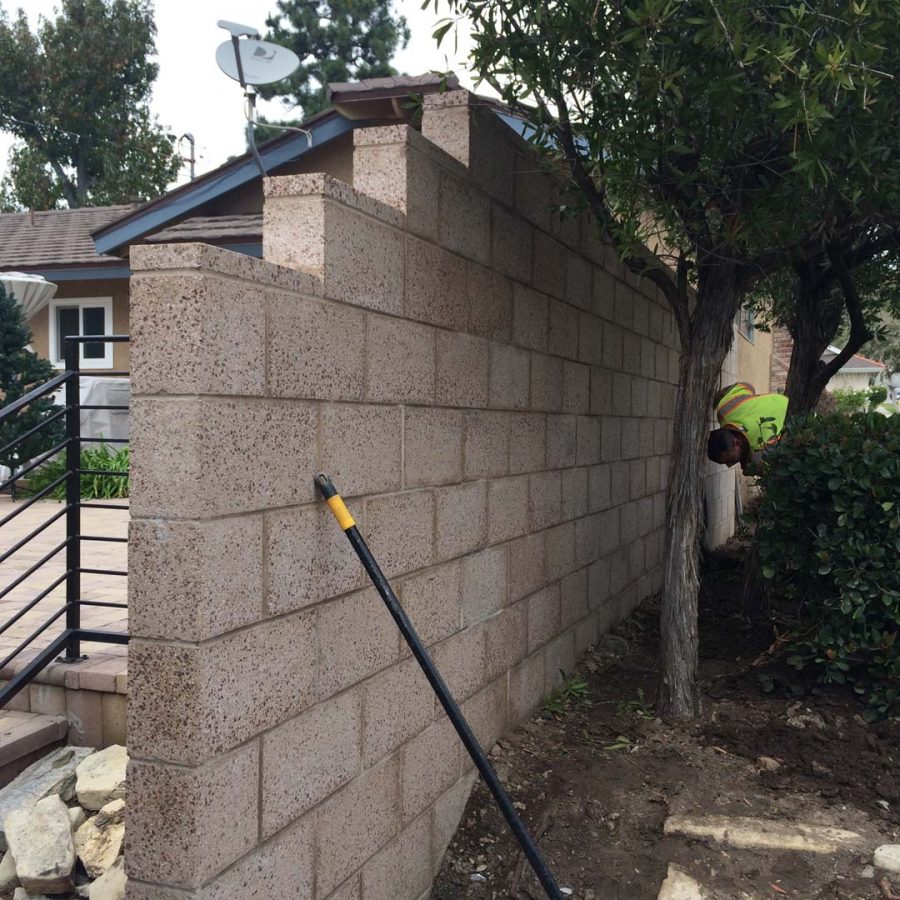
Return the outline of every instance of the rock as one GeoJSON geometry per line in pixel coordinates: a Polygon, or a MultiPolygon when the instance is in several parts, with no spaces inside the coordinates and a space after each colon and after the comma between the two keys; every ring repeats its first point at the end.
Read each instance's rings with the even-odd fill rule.
{"type": "Polygon", "coordinates": [[[89,900],[124,900],[127,878],[124,866],[124,857],[118,857],[106,873],[91,884],[88,895],[89,900]]]}
{"type": "Polygon", "coordinates": [[[126,790],[126,773],[128,758],[126,749],[120,745],[113,745],[103,750],[94,753],[82,761],[76,768],[76,792],[80,804],[87,810],[97,810],[114,800],[124,798],[126,790]]]}
{"type": "Polygon", "coordinates": [[[821,730],[826,728],[826,724],[821,715],[807,708],[803,709],[801,703],[797,702],[788,707],[786,711],[786,720],[788,725],[801,730],[807,727],[813,727],[821,730]]]}
{"type": "Polygon", "coordinates": [[[42,894],[34,894],[28,893],[23,887],[17,887],[13,895],[13,900],[54,900],[52,898],[42,894]]]}
{"type": "Polygon", "coordinates": [[[78,806],[69,807],[68,812],[73,833],[75,832],[84,824],[86,817],[85,813],[82,807],[78,806]]]}
{"type": "Polygon", "coordinates": [[[94,753],[94,748],[64,747],[59,748],[31,765],[0,791],[0,850],[7,850],[7,845],[2,824],[8,814],[15,810],[32,807],[35,803],[44,798],[55,794],[60,796],[65,803],[74,797],[76,767],[84,759],[94,753]]]}
{"type": "Polygon", "coordinates": [[[875,868],[871,865],[867,865],[861,870],[860,875],[861,878],[868,880],[874,879],[875,875],[875,868]]]}
{"type": "Polygon", "coordinates": [[[765,756],[759,756],[756,761],[758,766],[765,771],[773,772],[781,768],[781,763],[777,760],[771,757],[765,756]]]}
{"type": "Polygon", "coordinates": [[[900,873],[900,844],[885,844],[880,846],[875,850],[873,861],[875,866],[893,873],[900,873]]]}
{"type": "Polygon", "coordinates": [[[15,862],[11,853],[8,850],[0,863],[0,895],[7,896],[11,895],[19,882],[15,866],[15,862]]]}
{"type": "Polygon", "coordinates": [[[112,866],[121,851],[125,833],[124,812],[126,802],[122,799],[117,799],[104,806],[96,815],[89,819],[79,828],[74,837],[75,852],[83,864],[89,876],[93,878],[99,878],[112,866]]]}
{"type": "Polygon", "coordinates": [[[703,900],[705,895],[701,886],[698,882],[676,866],[670,864],[668,867],[667,876],[660,889],[657,900],[703,900]]]}
{"type": "Polygon", "coordinates": [[[75,854],[67,808],[57,794],[42,799],[29,809],[15,810],[7,816],[4,826],[11,853],[14,859],[19,881],[24,889],[31,894],[51,893],[59,894],[71,890],[72,884],[71,874],[75,864],[75,854]]]}

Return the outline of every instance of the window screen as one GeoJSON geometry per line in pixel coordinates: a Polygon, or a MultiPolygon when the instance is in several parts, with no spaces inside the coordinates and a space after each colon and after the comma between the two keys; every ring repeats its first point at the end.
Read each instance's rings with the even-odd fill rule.
{"type": "Polygon", "coordinates": [[[80,334],[80,311],[78,307],[58,307],[57,314],[58,356],[59,361],[65,361],[65,337],[80,334]]]}
{"type": "MultiPolygon", "coordinates": [[[[82,310],[83,327],[82,335],[103,335],[105,331],[105,311],[103,307],[94,307],[84,306],[82,310]]],[[[102,342],[95,343],[84,343],[83,348],[83,360],[105,359],[105,347],[102,342]]]]}

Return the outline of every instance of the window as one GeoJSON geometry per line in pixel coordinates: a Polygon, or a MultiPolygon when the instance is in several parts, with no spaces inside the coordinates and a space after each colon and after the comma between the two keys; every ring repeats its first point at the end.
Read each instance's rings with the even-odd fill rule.
{"type": "MultiPolygon", "coordinates": [[[[50,302],[49,311],[49,340],[51,363],[60,368],[64,367],[65,347],[65,337],[73,335],[86,336],[112,334],[112,298],[101,298],[58,299],[50,302]]],[[[102,342],[85,342],[80,345],[80,366],[85,369],[113,368],[113,344],[102,342]]]]}
{"type": "Polygon", "coordinates": [[[751,342],[754,342],[755,334],[755,315],[753,309],[746,306],[742,306],[735,315],[735,325],[741,335],[751,342]]]}

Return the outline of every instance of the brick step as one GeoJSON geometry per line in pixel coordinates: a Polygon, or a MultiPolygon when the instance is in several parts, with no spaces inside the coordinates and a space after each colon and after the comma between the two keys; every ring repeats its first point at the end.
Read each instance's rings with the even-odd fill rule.
{"type": "Polygon", "coordinates": [[[68,728],[67,718],[63,715],[53,715],[10,710],[0,710],[0,787],[6,786],[18,774],[51,749],[64,743],[66,739],[68,728]]]}

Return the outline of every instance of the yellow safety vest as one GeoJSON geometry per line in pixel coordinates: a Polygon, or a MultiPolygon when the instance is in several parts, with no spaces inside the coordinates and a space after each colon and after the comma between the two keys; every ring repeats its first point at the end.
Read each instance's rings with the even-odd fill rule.
{"type": "Polygon", "coordinates": [[[720,400],[716,408],[716,415],[721,427],[737,430],[746,436],[752,451],[760,451],[777,442],[780,438],[784,425],[789,400],[784,394],[772,393],[757,395],[752,385],[740,382],[731,386],[720,400]]]}

